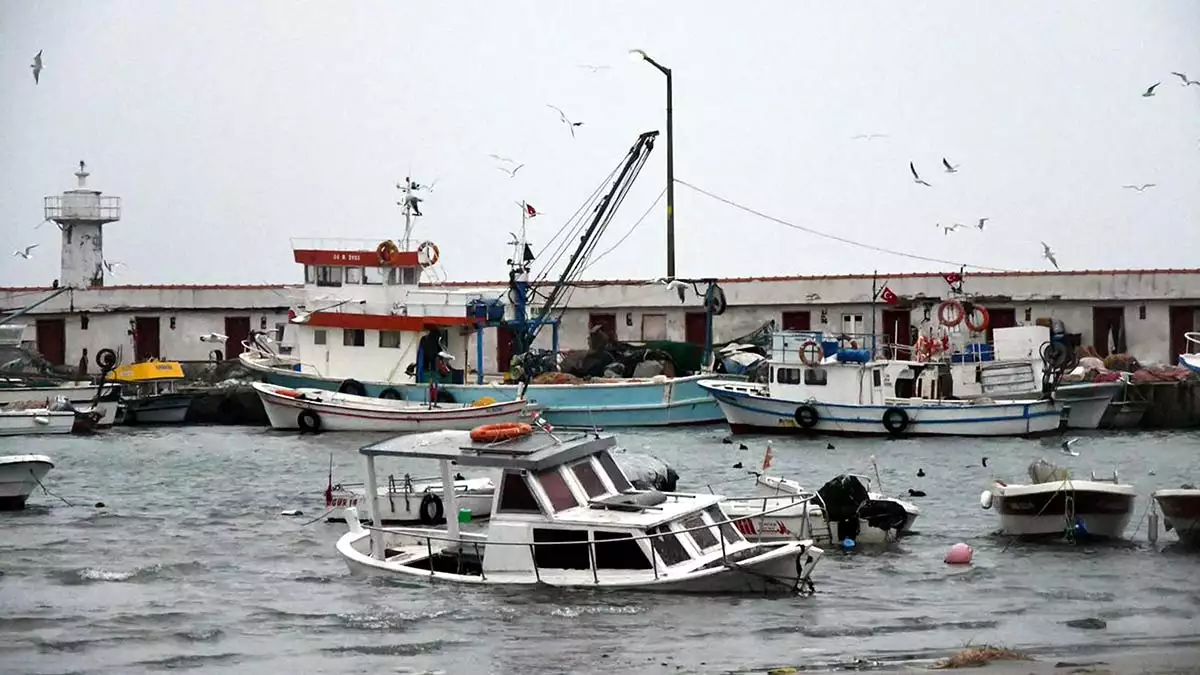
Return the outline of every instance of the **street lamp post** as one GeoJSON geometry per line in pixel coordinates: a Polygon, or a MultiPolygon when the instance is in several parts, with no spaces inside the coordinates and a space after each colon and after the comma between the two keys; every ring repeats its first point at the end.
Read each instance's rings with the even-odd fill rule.
{"type": "Polygon", "coordinates": [[[667,208],[667,278],[672,280],[675,276],[674,215],[673,127],[672,90],[672,71],[651,58],[645,51],[638,49],[630,50],[631,57],[637,60],[645,60],[666,76],[666,96],[667,100],[666,109],[666,162],[667,184],[666,188],[667,208]]]}

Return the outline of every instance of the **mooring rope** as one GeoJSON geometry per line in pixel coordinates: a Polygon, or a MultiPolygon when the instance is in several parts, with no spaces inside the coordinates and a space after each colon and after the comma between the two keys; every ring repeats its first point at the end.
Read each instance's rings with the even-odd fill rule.
{"type": "Polygon", "coordinates": [[[69,507],[75,506],[62,496],[52,492],[40,481],[33,469],[28,470],[35,481],[43,490],[45,494],[58,498],[62,501],[69,507]]]}

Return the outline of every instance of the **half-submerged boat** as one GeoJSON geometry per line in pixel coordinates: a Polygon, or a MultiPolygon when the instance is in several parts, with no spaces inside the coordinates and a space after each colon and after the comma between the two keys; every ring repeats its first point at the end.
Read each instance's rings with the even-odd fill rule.
{"type": "Polygon", "coordinates": [[[715,397],[733,432],[807,432],[864,435],[887,435],[1028,436],[1051,432],[1059,427],[1063,405],[1050,399],[1019,401],[983,398],[957,399],[948,363],[932,361],[873,360],[869,349],[840,348],[821,334],[805,331],[780,331],[774,335],[768,382],[705,380],[698,383],[715,397]]]}
{"type": "Polygon", "coordinates": [[[1036,460],[1028,468],[1030,484],[1007,484],[998,480],[992,490],[985,490],[980,497],[981,508],[998,510],[1001,523],[1000,534],[1022,537],[1108,538],[1117,539],[1122,537],[1132,515],[1136,493],[1132,485],[1120,484],[1115,470],[1111,481],[1073,479],[1067,471],[1043,460],[1036,460]]]}
{"type": "Polygon", "coordinates": [[[18,455],[0,456],[0,511],[24,510],[28,497],[40,485],[41,481],[54,465],[51,459],[43,455],[28,454],[18,455]]]}
{"type": "MultiPolygon", "coordinates": [[[[444,524],[446,513],[443,497],[444,489],[440,478],[414,478],[406,473],[401,479],[389,475],[387,485],[378,487],[379,498],[373,504],[380,509],[380,519],[376,520],[372,507],[372,501],[365,498],[365,487],[363,483],[341,483],[327,487],[325,494],[325,507],[332,510],[327,522],[344,522],[346,509],[354,508],[359,516],[376,525],[410,525],[419,523],[428,526],[444,524]]],[[[490,515],[496,484],[488,477],[468,478],[456,474],[453,483],[459,513],[453,514],[457,518],[463,511],[470,520],[486,518],[490,515]]]]}
{"type": "MultiPolygon", "coordinates": [[[[720,496],[635,490],[610,453],[616,444],[614,436],[598,433],[570,433],[558,437],[543,429],[497,443],[472,442],[468,432],[439,432],[399,437],[361,448],[366,465],[366,493],[373,502],[380,500],[374,463],[377,456],[439,461],[443,486],[453,485],[452,467],[498,470],[502,476],[484,532],[461,532],[457,518],[448,518],[447,529],[363,527],[351,508],[345,513],[349,530],[335,546],[353,574],[391,576],[454,583],[674,592],[796,592],[811,584],[810,575],[824,552],[809,541],[749,543],[723,511],[720,496]]],[[[448,514],[457,512],[457,492],[447,488],[442,496],[448,514]]]]}
{"type": "Polygon", "coordinates": [[[1164,489],[1154,492],[1153,496],[1163,516],[1165,530],[1174,531],[1181,542],[1191,546],[1200,546],[1200,489],[1186,484],[1177,489],[1164,489]]]}

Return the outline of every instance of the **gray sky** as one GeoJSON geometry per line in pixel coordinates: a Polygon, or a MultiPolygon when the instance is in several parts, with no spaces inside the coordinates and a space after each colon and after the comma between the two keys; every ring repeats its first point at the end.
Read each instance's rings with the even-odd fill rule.
{"type": "MultiPolygon", "coordinates": [[[[298,282],[290,236],[399,237],[402,231],[394,184],[405,175],[438,183],[415,233],[440,245],[444,275],[456,280],[503,279],[507,232],[520,226],[515,200],[527,199],[543,213],[529,225],[536,245],[556,231],[645,129],[664,129],[664,78],[647,64],[630,62],[627,51],[638,46],[675,70],[676,177],[791,223],[915,253],[1007,269],[1043,269],[1039,239],[1052,245],[1063,268],[1195,267],[1200,229],[1200,84],[1184,88],[1171,70],[1200,81],[1200,2],[876,2],[832,5],[812,2],[465,2],[437,3],[101,2],[0,0],[0,240],[0,285],[46,284],[57,275],[59,233],[41,221],[42,197],[70,188],[78,160],[88,161],[92,185],[124,200],[124,219],[106,229],[106,257],[128,263],[110,283],[227,283],[298,282]],[[494,168],[493,151],[527,163],[514,179],[494,168]],[[935,223],[973,223],[986,215],[990,227],[944,235],[935,223]],[[584,123],[573,140],[547,102],[584,123]],[[28,64],[44,48],[45,69],[36,87],[28,64]],[[13,247],[41,244],[29,262],[10,256],[13,247]],[[912,159],[933,188],[914,185],[907,169],[912,159]],[[942,155],[962,166],[955,176],[941,172],[942,155]],[[1139,195],[1121,185],[1157,183],[1139,195]],[[869,132],[889,135],[869,142],[850,137],[869,132]],[[579,64],[611,65],[594,74],[579,64]],[[1162,80],[1152,99],[1139,94],[1162,80]]],[[[939,265],[857,249],[769,222],[679,186],[676,191],[677,271],[682,276],[735,276],[940,270],[939,265]]],[[[589,278],[647,278],[665,273],[664,206],[661,202],[619,248],[589,270],[589,278]]],[[[598,250],[606,250],[629,229],[666,185],[663,138],[598,250]]]]}

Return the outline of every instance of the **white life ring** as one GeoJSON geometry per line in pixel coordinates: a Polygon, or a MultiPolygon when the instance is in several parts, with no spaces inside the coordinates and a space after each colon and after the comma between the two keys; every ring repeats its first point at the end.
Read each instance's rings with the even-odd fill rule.
{"type": "Polygon", "coordinates": [[[424,241],[418,246],[417,250],[418,262],[423,266],[427,267],[437,264],[440,257],[440,252],[436,244],[431,241],[424,241]]]}
{"type": "Polygon", "coordinates": [[[1188,332],[1184,334],[1186,342],[1194,344],[1200,349],[1200,332],[1188,332]]]}

